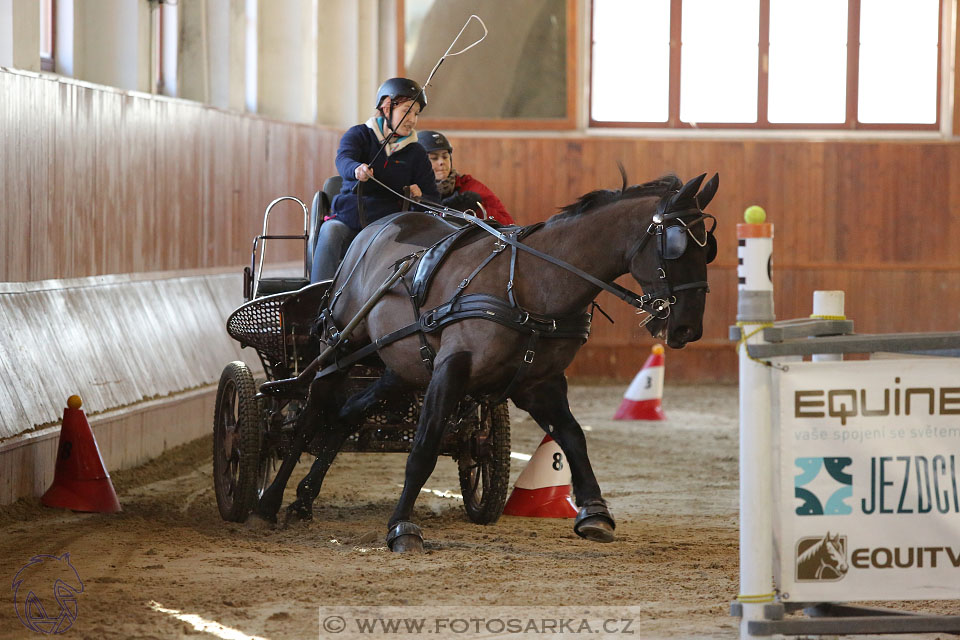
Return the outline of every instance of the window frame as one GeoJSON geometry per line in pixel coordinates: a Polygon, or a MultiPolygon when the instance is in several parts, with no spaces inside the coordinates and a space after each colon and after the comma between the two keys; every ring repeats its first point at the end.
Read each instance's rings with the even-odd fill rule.
{"type": "Polygon", "coordinates": [[[41,10],[41,28],[43,28],[42,14],[42,10],[45,6],[49,11],[50,21],[48,37],[50,41],[50,45],[49,56],[43,55],[46,52],[40,51],[40,65],[42,71],[55,72],[56,46],[56,0],[40,0],[40,4],[38,8],[41,10]]]}
{"type": "MultiPolygon", "coordinates": [[[[670,40],[669,113],[667,122],[604,121],[594,120],[590,95],[585,103],[588,111],[588,128],[674,129],[679,130],[708,129],[869,131],[901,131],[932,132],[939,131],[942,123],[943,38],[944,2],[938,0],[936,117],[934,122],[929,124],[907,123],[862,123],[857,120],[858,113],[860,8],[862,0],[848,0],[847,43],[846,106],[845,122],[841,123],[771,123],[768,119],[769,80],[768,76],[770,9],[770,0],[759,0],[759,38],[757,72],[758,93],[757,102],[757,121],[752,123],[688,123],[680,121],[681,38],[682,0],[670,0],[670,40]]],[[[589,74],[588,95],[593,89],[593,57],[595,0],[591,0],[589,11],[589,74]]],[[[954,133],[958,130],[957,116],[960,110],[955,102],[953,123],[954,133]]],[[[955,69],[955,77],[960,80],[960,70],[955,69]]]]}
{"type": "MultiPolygon", "coordinates": [[[[566,115],[561,118],[548,118],[528,119],[491,117],[487,118],[453,118],[421,116],[419,120],[419,129],[458,130],[572,130],[577,128],[577,97],[579,91],[577,61],[578,44],[577,15],[577,0],[565,0],[566,26],[566,90],[565,103],[566,115]]],[[[399,76],[406,77],[405,56],[405,0],[396,0],[397,66],[399,76]]]]}

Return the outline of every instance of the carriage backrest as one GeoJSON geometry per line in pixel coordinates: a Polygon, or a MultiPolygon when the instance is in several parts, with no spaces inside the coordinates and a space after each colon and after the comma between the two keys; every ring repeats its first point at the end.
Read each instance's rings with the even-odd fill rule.
{"type": "Polygon", "coordinates": [[[321,190],[316,192],[311,205],[307,254],[306,260],[308,273],[312,271],[312,261],[319,228],[325,217],[332,213],[332,199],[340,192],[342,185],[342,178],[338,175],[327,178],[321,190]]]}

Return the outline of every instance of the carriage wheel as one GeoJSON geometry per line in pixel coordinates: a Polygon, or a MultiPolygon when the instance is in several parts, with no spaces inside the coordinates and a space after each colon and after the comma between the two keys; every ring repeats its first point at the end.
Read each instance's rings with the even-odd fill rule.
{"type": "Polygon", "coordinates": [[[263,423],[260,403],[255,399],[256,389],[253,377],[248,366],[244,362],[236,361],[227,365],[222,374],[217,392],[214,421],[213,467],[215,491],[219,510],[222,518],[228,521],[243,522],[254,507],[265,486],[272,465],[270,460],[262,460],[261,449],[263,423]]]}
{"type": "Polygon", "coordinates": [[[510,421],[507,402],[494,405],[482,402],[479,406],[479,425],[462,444],[458,458],[459,478],[466,511],[470,520],[478,524],[491,524],[497,521],[503,510],[509,486],[510,460],[510,421]]]}

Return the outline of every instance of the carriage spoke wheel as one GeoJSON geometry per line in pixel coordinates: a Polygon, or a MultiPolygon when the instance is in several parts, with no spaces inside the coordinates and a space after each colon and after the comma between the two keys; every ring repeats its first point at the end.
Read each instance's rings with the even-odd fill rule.
{"type": "Polygon", "coordinates": [[[510,456],[510,424],[508,408],[506,402],[495,405],[484,403],[479,404],[478,423],[461,442],[458,458],[459,478],[466,511],[470,520],[478,524],[491,524],[497,521],[503,510],[509,486],[510,456]]]}
{"type": "Polygon", "coordinates": [[[219,385],[215,404],[213,458],[215,492],[220,513],[225,520],[237,522],[244,521],[264,489],[272,465],[270,459],[262,459],[261,453],[262,431],[262,414],[260,406],[255,397],[256,387],[252,374],[245,363],[237,361],[229,364],[223,371],[219,385]]]}

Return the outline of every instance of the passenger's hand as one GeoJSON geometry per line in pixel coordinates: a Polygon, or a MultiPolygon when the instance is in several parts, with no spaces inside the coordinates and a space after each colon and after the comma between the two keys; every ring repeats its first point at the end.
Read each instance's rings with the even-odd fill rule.
{"type": "Polygon", "coordinates": [[[358,181],[363,182],[367,181],[373,176],[373,172],[372,168],[365,164],[360,164],[355,170],[355,177],[358,181]]]}
{"type": "Polygon", "coordinates": [[[415,184],[409,186],[410,197],[414,199],[418,199],[422,197],[422,192],[419,186],[415,184]]]}

